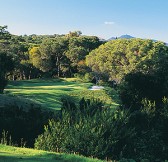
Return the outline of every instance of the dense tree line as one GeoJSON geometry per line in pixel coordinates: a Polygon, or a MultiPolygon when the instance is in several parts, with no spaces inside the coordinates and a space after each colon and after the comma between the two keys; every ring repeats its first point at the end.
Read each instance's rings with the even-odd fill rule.
{"type": "Polygon", "coordinates": [[[153,40],[131,39],[119,39],[110,41],[102,44],[98,38],[94,36],[82,36],[80,31],[72,32],[66,35],[35,35],[26,36],[28,35],[21,36],[11,35],[6,29],[8,28],[5,26],[1,26],[0,35],[0,50],[10,55],[14,63],[14,69],[6,74],[7,78],[15,80],[16,79],[28,79],[42,77],[53,77],[57,76],[72,77],[76,73],[87,74],[85,73],[91,72],[91,70],[99,76],[103,76],[103,79],[110,80],[114,80],[120,82],[126,74],[137,70],[143,73],[151,73],[155,70],[155,66],[160,58],[163,56],[168,55],[168,47],[164,43],[160,42],[154,42],[153,40]]]}

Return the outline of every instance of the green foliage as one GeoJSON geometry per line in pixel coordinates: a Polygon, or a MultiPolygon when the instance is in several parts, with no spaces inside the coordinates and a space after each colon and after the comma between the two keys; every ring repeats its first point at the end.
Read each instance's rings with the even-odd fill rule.
{"type": "Polygon", "coordinates": [[[116,39],[118,40],[113,40],[102,45],[98,48],[90,52],[90,53],[86,58],[87,65],[92,68],[92,70],[98,73],[106,73],[111,80],[115,80],[118,82],[127,74],[135,70],[141,71],[144,73],[150,73],[152,69],[155,69],[155,64],[160,56],[165,55],[167,55],[168,48],[164,43],[158,42],[153,42],[152,40],[132,39],[116,39]]]}
{"type": "Polygon", "coordinates": [[[75,73],[74,76],[74,77],[78,78],[83,82],[87,82],[85,83],[90,82],[93,80],[94,74],[92,73],[88,73],[88,72],[84,74],[79,73],[75,73]]]}
{"type": "Polygon", "coordinates": [[[126,76],[124,81],[120,87],[120,96],[123,104],[128,108],[135,105],[139,105],[138,108],[141,104],[141,101],[146,98],[153,101],[161,102],[162,97],[163,97],[161,93],[160,93],[162,90],[162,86],[161,81],[159,84],[159,80],[155,77],[151,75],[147,75],[140,73],[131,73],[127,75],[126,76]]]}
{"type": "Polygon", "coordinates": [[[11,71],[13,68],[13,61],[10,55],[5,52],[1,52],[0,50],[0,93],[3,93],[3,91],[7,84],[7,80],[6,77],[7,73],[11,71]]]}
{"type": "Polygon", "coordinates": [[[6,31],[7,27],[6,26],[2,27],[0,25],[0,51],[9,55],[9,53],[12,60],[14,62],[10,64],[8,59],[5,60],[8,61],[8,65],[9,67],[13,67],[13,69],[8,73],[7,78],[12,80],[21,79],[30,79],[35,77],[39,77],[40,73],[41,74],[39,70],[38,70],[31,64],[28,53],[28,50],[31,45],[28,43],[26,43],[25,39],[21,36],[13,35],[6,31]],[[9,66],[10,65],[12,66],[9,66]]]}
{"type": "Polygon", "coordinates": [[[168,150],[167,145],[168,140],[167,137],[168,133],[166,129],[166,128],[168,121],[168,116],[162,114],[166,114],[167,110],[167,99],[164,99],[163,103],[159,106],[155,105],[155,103],[147,100],[143,101],[144,105],[142,105],[137,111],[135,104],[134,107],[135,107],[131,112],[131,114],[129,120],[129,125],[135,129],[136,134],[136,138],[132,139],[134,143],[133,142],[133,147],[134,151],[132,150],[135,153],[130,157],[138,161],[142,159],[147,159],[150,161],[163,161],[168,158],[167,155],[168,150]]]}
{"type": "MultiPolygon", "coordinates": [[[[122,158],[124,159],[119,160],[119,162],[136,162],[136,161],[132,159],[128,159],[122,158]]],[[[142,162],[142,161],[141,160],[141,162],[142,162]]]]}
{"type": "Polygon", "coordinates": [[[10,39],[11,35],[10,34],[7,30],[7,26],[0,26],[0,40],[6,40],[10,39]]]}
{"type": "MultiPolygon", "coordinates": [[[[125,110],[117,109],[113,110],[106,108],[102,107],[102,103],[100,102],[82,99],[77,106],[70,98],[64,98],[63,102],[62,115],[61,119],[56,121],[52,120],[49,123],[45,128],[44,133],[37,138],[35,144],[35,148],[53,151],[68,152],[68,153],[75,152],[87,156],[91,156],[104,159],[106,158],[114,160],[121,159],[120,161],[134,161],[130,159],[134,159],[137,161],[145,161],[145,159],[151,161],[163,161],[168,158],[168,146],[167,148],[168,140],[167,138],[168,134],[167,129],[166,129],[168,121],[168,103],[166,98],[164,98],[163,103],[159,108],[152,102],[145,99],[141,108],[133,109],[134,111],[125,110]]],[[[134,107],[138,107],[135,104],[134,107]]]]}
{"type": "Polygon", "coordinates": [[[164,97],[168,97],[168,85],[167,87],[168,81],[168,75],[166,71],[168,71],[168,57],[166,56],[161,56],[159,57],[161,58],[157,59],[157,63],[153,69],[151,68],[149,74],[146,70],[146,73],[141,72],[137,72],[131,73],[126,75],[121,85],[120,86],[120,96],[122,101],[124,105],[128,108],[134,105],[141,105],[141,101],[146,98],[146,99],[154,101],[158,105],[162,103],[162,98],[164,97]]]}
{"type": "Polygon", "coordinates": [[[40,46],[39,50],[40,52],[42,64],[41,68],[43,71],[47,71],[47,72],[51,70],[53,73],[54,76],[54,69],[57,76],[60,76],[61,65],[63,66],[65,58],[65,52],[67,48],[67,46],[68,40],[66,38],[62,37],[59,38],[49,39],[44,40],[40,46]]]}
{"type": "Polygon", "coordinates": [[[80,31],[71,32],[67,35],[35,35],[35,34],[27,36],[28,35],[20,36],[10,34],[7,30],[7,26],[0,26],[0,49],[4,52],[8,51],[11,55],[12,59],[14,62],[14,68],[8,75],[8,79],[13,80],[23,80],[35,78],[50,77],[57,77],[61,76],[66,77],[72,77],[74,73],[78,73],[79,72],[83,74],[89,70],[85,63],[85,56],[92,50],[98,47],[101,43],[97,37],[91,36],[82,36],[80,31]]]}
{"type": "Polygon", "coordinates": [[[75,91],[77,92],[71,92],[68,94],[76,99],[76,101],[80,101],[78,100],[84,97],[85,99],[89,99],[94,98],[99,100],[104,103],[105,103],[105,106],[109,106],[111,108],[116,108],[119,104],[120,102],[116,91],[114,89],[114,91],[109,88],[105,88],[107,89],[95,91],[93,90],[94,91],[90,90],[83,90],[79,92],[75,91]]]}
{"type": "Polygon", "coordinates": [[[52,76],[56,75],[57,76],[71,76],[75,73],[79,71],[81,72],[85,67],[81,67],[85,64],[80,65],[82,61],[85,60],[85,56],[93,49],[94,49],[100,45],[100,40],[96,37],[94,37],[75,35],[71,33],[71,36],[64,36],[60,37],[50,38],[43,40],[39,47],[32,47],[30,50],[30,57],[33,64],[36,68],[38,68],[44,72],[50,72],[52,76]]]}
{"type": "Polygon", "coordinates": [[[71,31],[65,36],[69,38],[74,37],[78,37],[83,33],[80,31],[75,31],[71,32],[71,31]]]}
{"type": "Polygon", "coordinates": [[[40,58],[40,54],[39,47],[34,47],[32,48],[31,48],[30,52],[29,50],[30,59],[34,66],[38,68],[40,68],[40,63],[41,65],[40,61],[41,59],[40,58]]]}
{"type": "Polygon", "coordinates": [[[79,104],[79,106],[74,104],[71,100],[64,99],[63,102],[62,116],[61,120],[57,121],[51,120],[48,125],[44,129],[44,133],[37,138],[35,144],[35,148],[53,151],[68,152],[68,153],[75,152],[83,155],[88,156],[96,157],[105,159],[107,157],[113,159],[118,159],[120,155],[123,150],[125,151],[129,142],[131,137],[134,136],[133,130],[127,127],[128,117],[128,113],[118,110],[113,112],[109,109],[103,108],[102,103],[94,100],[86,100],[82,99],[79,104]]]}

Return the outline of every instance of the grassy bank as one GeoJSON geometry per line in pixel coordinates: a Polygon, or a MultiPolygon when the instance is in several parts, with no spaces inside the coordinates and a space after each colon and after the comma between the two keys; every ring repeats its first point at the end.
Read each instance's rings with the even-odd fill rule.
{"type": "Polygon", "coordinates": [[[1,145],[0,143],[0,162],[80,162],[103,162],[100,160],[95,159],[91,159],[84,157],[75,155],[61,154],[49,152],[37,150],[25,148],[21,148],[9,146],[1,145]]]}

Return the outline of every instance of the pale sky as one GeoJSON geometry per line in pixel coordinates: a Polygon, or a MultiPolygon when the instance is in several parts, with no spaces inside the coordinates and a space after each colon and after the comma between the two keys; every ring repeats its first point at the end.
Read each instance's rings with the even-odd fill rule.
{"type": "Polygon", "coordinates": [[[65,34],[71,31],[80,30],[85,35],[95,35],[105,39],[122,35],[127,34],[131,35],[135,37],[153,39],[159,40],[163,41],[168,42],[168,0],[0,0],[0,26],[7,25],[8,27],[8,31],[13,34],[21,35],[28,34],[26,35],[35,34],[65,34]]]}

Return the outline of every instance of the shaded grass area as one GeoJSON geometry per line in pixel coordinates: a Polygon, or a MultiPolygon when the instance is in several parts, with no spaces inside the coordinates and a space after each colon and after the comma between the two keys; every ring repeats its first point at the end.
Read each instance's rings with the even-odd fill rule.
{"type": "Polygon", "coordinates": [[[24,99],[18,96],[9,95],[3,94],[4,95],[0,94],[0,107],[12,106],[17,105],[20,109],[21,107],[25,109],[26,109],[34,107],[41,107],[41,105],[36,102],[35,104],[35,102],[28,99],[25,99],[24,97],[24,99]]]}
{"type": "Polygon", "coordinates": [[[31,104],[31,101],[41,105],[45,108],[50,108],[55,110],[59,110],[61,107],[61,98],[65,95],[69,95],[74,97],[77,99],[84,97],[87,98],[98,98],[101,100],[106,102],[106,104],[111,105],[114,107],[117,105],[115,101],[112,98],[107,92],[106,90],[92,91],[87,89],[93,85],[90,83],[84,83],[74,78],[68,78],[66,79],[37,79],[22,81],[12,81],[10,82],[5,90],[5,93],[9,96],[13,96],[13,95],[21,98],[22,99],[29,99],[31,104]]]}
{"type": "Polygon", "coordinates": [[[75,155],[61,154],[50,152],[43,151],[39,150],[35,150],[26,148],[21,148],[9,146],[1,145],[0,143],[0,162],[80,162],[103,162],[100,160],[95,159],[91,159],[84,157],[75,155]]]}

